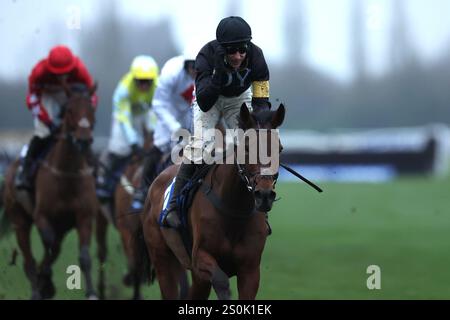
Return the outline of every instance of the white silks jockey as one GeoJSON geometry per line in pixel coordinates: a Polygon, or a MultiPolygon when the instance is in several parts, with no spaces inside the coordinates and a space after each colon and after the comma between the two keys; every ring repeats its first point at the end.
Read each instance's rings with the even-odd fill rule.
{"type": "Polygon", "coordinates": [[[151,183],[157,175],[157,167],[163,155],[171,152],[173,148],[178,142],[176,138],[181,129],[190,130],[192,126],[192,104],[194,100],[195,60],[199,50],[196,46],[190,45],[184,50],[183,54],[169,59],[163,66],[153,100],[153,110],[157,118],[154,134],[154,146],[150,151],[145,163],[141,187],[135,192],[131,210],[136,212],[141,210],[145,199],[146,192],[151,183]]]}

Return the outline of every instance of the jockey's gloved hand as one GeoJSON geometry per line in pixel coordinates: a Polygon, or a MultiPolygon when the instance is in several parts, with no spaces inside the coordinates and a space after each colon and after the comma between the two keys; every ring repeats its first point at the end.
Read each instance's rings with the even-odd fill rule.
{"type": "Polygon", "coordinates": [[[26,103],[29,109],[32,110],[33,108],[33,107],[41,105],[40,104],[40,98],[38,95],[31,93],[29,93],[26,98],[26,103]]]}
{"type": "Polygon", "coordinates": [[[228,75],[229,75],[226,69],[225,62],[225,49],[221,46],[219,45],[215,53],[214,60],[214,68],[212,78],[212,83],[217,86],[220,87],[225,86],[228,81],[228,75]]]}

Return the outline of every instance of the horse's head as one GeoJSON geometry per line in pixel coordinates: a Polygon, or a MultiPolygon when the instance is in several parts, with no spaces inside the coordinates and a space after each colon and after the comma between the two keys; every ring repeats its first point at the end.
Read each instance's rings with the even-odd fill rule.
{"type": "Polygon", "coordinates": [[[281,149],[277,128],[283,123],[285,112],[284,104],[280,104],[279,108],[275,111],[265,110],[263,111],[250,113],[246,105],[244,103],[241,107],[239,119],[240,128],[244,130],[244,137],[245,161],[243,165],[238,164],[239,173],[247,185],[247,188],[254,193],[256,210],[266,212],[270,211],[276,196],[274,189],[278,177],[279,161],[279,156],[281,149]]]}
{"type": "Polygon", "coordinates": [[[93,133],[95,122],[95,107],[92,105],[91,98],[95,93],[97,87],[96,83],[90,90],[82,87],[70,87],[65,86],[65,90],[68,98],[68,100],[63,110],[64,117],[63,115],[62,133],[82,152],[86,151],[93,142],[93,133]]]}

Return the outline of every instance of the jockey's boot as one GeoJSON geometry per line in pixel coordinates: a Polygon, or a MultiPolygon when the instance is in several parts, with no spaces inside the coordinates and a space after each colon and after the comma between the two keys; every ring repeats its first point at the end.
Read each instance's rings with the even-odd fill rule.
{"type": "Polygon", "coordinates": [[[128,158],[116,155],[112,153],[108,152],[101,164],[99,169],[96,183],[97,187],[97,196],[102,199],[107,200],[111,198],[117,182],[115,176],[120,168],[123,167],[128,158]]]}
{"type": "Polygon", "coordinates": [[[133,199],[131,205],[131,212],[137,213],[142,211],[143,207],[147,194],[148,189],[151,184],[155,178],[156,174],[157,166],[162,157],[162,153],[159,148],[155,146],[150,150],[148,155],[145,159],[144,167],[142,175],[141,183],[139,189],[136,189],[133,195],[133,199]]]}
{"type": "Polygon", "coordinates": [[[180,228],[181,222],[177,213],[178,208],[177,205],[177,198],[179,194],[183,188],[193,175],[196,168],[196,164],[190,164],[182,163],[177,174],[173,191],[172,195],[167,211],[168,211],[165,217],[162,222],[164,226],[165,225],[174,228],[180,228]]]}
{"type": "Polygon", "coordinates": [[[47,145],[51,139],[49,138],[41,138],[37,136],[33,136],[33,137],[29,144],[26,156],[24,157],[23,162],[19,165],[18,170],[15,181],[15,187],[18,189],[24,189],[30,191],[33,187],[33,176],[32,167],[35,162],[44,149],[47,145]]]}

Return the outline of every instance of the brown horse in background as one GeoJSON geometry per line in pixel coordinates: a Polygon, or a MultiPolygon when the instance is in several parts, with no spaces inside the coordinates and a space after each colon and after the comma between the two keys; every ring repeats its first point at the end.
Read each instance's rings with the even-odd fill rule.
{"type": "MultiPolygon", "coordinates": [[[[133,299],[137,300],[141,299],[140,287],[143,282],[148,281],[153,282],[154,278],[154,273],[151,268],[151,264],[144,238],[141,219],[142,213],[130,213],[130,208],[132,200],[133,194],[140,185],[143,178],[143,169],[142,158],[134,157],[126,168],[116,189],[115,194],[116,225],[121,237],[123,247],[127,260],[128,271],[123,280],[125,284],[133,286],[133,299]]],[[[188,282],[187,275],[184,271],[179,279],[181,291],[181,297],[186,297],[188,292],[189,283],[188,282]]],[[[159,167],[165,168],[170,162],[170,154],[164,154],[161,159],[154,175],[158,174],[159,167]]],[[[149,150],[150,146],[145,143],[144,150],[149,150]]]]}
{"type": "MultiPolygon", "coordinates": [[[[188,229],[192,246],[191,253],[188,257],[193,281],[189,295],[190,299],[207,299],[213,286],[219,299],[230,299],[229,277],[237,276],[239,299],[255,299],[259,287],[260,273],[259,267],[268,231],[264,215],[271,210],[275,195],[274,189],[277,175],[262,175],[261,171],[265,167],[260,163],[239,165],[236,160],[234,164],[216,164],[209,171],[194,198],[188,213],[188,229]]],[[[177,299],[179,295],[177,281],[184,269],[180,261],[171,250],[166,243],[158,222],[164,198],[164,192],[177,172],[177,167],[173,166],[163,172],[154,182],[149,189],[143,218],[145,239],[160,287],[163,299],[177,299]]],[[[283,123],[285,112],[284,106],[280,105],[277,111],[265,111],[250,114],[244,103],[240,111],[240,127],[245,130],[255,129],[259,138],[259,129],[276,129],[283,123]]],[[[279,155],[280,150],[272,150],[269,144],[268,149],[270,153],[279,155]]],[[[250,146],[246,143],[245,147],[247,151],[250,146]]]]}
{"type": "MultiPolygon", "coordinates": [[[[114,223],[120,235],[123,248],[127,263],[128,270],[122,281],[125,285],[133,287],[133,299],[137,300],[141,298],[140,288],[142,283],[147,280],[152,281],[153,277],[150,267],[147,250],[143,238],[142,226],[140,217],[140,213],[131,213],[130,210],[134,192],[140,187],[142,178],[144,161],[147,154],[153,146],[153,134],[143,127],[144,139],[143,154],[138,154],[132,155],[117,185],[114,193],[113,202],[105,204],[102,211],[113,209],[114,213],[108,214],[109,217],[114,217],[112,222],[114,223]]],[[[101,299],[105,299],[105,278],[103,265],[106,261],[107,253],[106,236],[108,221],[104,213],[97,216],[96,223],[96,234],[98,246],[98,256],[101,266],[99,276],[99,295],[101,299]]],[[[159,164],[164,166],[166,161],[168,161],[167,156],[163,156],[159,164]]]]}
{"type": "MultiPolygon", "coordinates": [[[[124,284],[128,286],[133,285],[133,299],[141,299],[140,286],[147,271],[144,265],[146,261],[143,257],[146,249],[141,246],[142,241],[138,240],[142,235],[142,229],[139,214],[130,214],[130,208],[134,192],[140,186],[143,170],[143,166],[144,154],[132,155],[116,187],[114,194],[113,201],[110,205],[110,210],[114,210],[114,214],[108,215],[114,218],[114,223],[120,233],[122,244],[127,261],[128,271],[123,280],[124,284]]],[[[107,256],[106,239],[106,234],[108,222],[104,214],[100,214],[97,218],[96,223],[97,225],[96,234],[98,246],[98,257],[101,265],[105,264],[107,256]]],[[[143,128],[144,136],[144,143],[143,150],[148,151],[153,145],[153,137],[152,133],[143,128]]],[[[99,283],[99,297],[105,299],[105,278],[103,268],[100,268],[99,283]]]]}
{"type": "MultiPolygon", "coordinates": [[[[117,185],[114,196],[115,223],[120,235],[122,241],[122,245],[127,261],[128,272],[123,279],[124,284],[133,287],[133,299],[137,300],[141,299],[140,287],[143,280],[149,276],[149,271],[145,264],[146,260],[143,260],[142,256],[146,249],[141,244],[140,237],[142,237],[142,227],[139,213],[130,213],[131,204],[135,190],[140,187],[143,170],[143,165],[145,158],[144,154],[139,155],[133,155],[131,160],[117,185]]],[[[153,134],[144,128],[144,143],[143,150],[148,152],[153,146],[153,134]]]]}
{"type": "Polygon", "coordinates": [[[130,163],[125,170],[115,190],[115,201],[116,225],[121,237],[122,245],[127,261],[128,273],[124,276],[123,281],[125,285],[133,287],[133,299],[141,299],[140,288],[141,283],[144,279],[144,273],[147,271],[144,265],[146,261],[142,258],[146,248],[139,245],[143,242],[138,238],[142,237],[142,227],[140,221],[140,215],[135,213],[129,213],[134,192],[140,187],[143,170],[142,158],[139,159],[135,158],[130,163]]]}
{"type": "Polygon", "coordinates": [[[5,212],[14,227],[19,246],[24,258],[24,267],[26,275],[31,283],[33,299],[45,299],[52,298],[56,292],[52,279],[52,265],[59,255],[62,241],[66,233],[73,228],[77,230],[80,250],[79,261],[86,280],[86,297],[95,298],[95,292],[93,288],[91,276],[91,260],[89,251],[92,223],[94,217],[99,208],[95,191],[95,182],[92,170],[88,165],[95,121],[95,110],[91,103],[91,97],[95,91],[96,87],[90,90],[74,91],[66,86],[64,87],[69,100],[63,108],[63,116],[61,132],[56,138],[56,143],[40,165],[36,175],[34,194],[30,194],[26,191],[15,190],[14,183],[18,160],[9,169],[6,176],[5,203],[5,212]],[[44,245],[45,255],[43,260],[38,269],[32,253],[30,239],[31,227],[34,222],[37,227],[44,245]]]}

